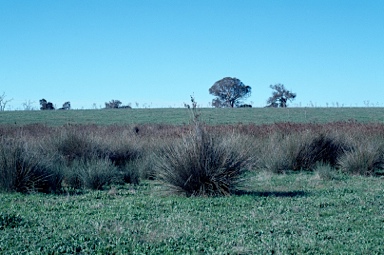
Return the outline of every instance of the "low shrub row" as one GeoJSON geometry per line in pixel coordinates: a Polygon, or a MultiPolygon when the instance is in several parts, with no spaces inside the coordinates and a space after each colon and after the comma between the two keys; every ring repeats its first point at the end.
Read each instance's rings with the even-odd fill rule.
{"type": "Polygon", "coordinates": [[[177,126],[151,125],[133,126],[113,126],[77,125],[58,127],[50,127],[38,124],[18,127],[12,126],[0,126],[0,189],[9,192],[60,192],[81,189],[103,189],[106,185],[130,183],[137,184],[140,179],[156,179],[169,188],[173,192],[182,193],[189,196],[200,195],[227,195],[233,193],[243,179],[244,173],[250,170],[263,170],[279,173],[291,171],[318,171],[323,174],[332,171],[371,176],[383,175],[384,163],[384,124],[364,124],[352,122],[342,122],[323,124],[300,124],[284,123],[258,126],[250,125],[204,126],[197,122],[191,125],[177,126]]]}
{"type": "Polygon", "coordinates": [[[267,170],[276,173],[280,173],[288,171],[313,171],[317,169],[319,165],[325,165],[334,170],[338,170],[347,174],[354,174],[376,176],[383,174],[384,164],[384,140],[382,135],[373,135],[367,136],[363,133],[341,133],[336,130],[317,133],[309,130],[308,131],[286,135],[279,133],[272,135],[261,143],[266,146],[259,147],[260,164],[258,168],[267,170]]]}
{"type": "Polygon", "coordinates": [[[132,137],[123,135],[116,137],[109,136],[104,138],[92,132],[65,127],[57,134],[36,137],[17,134],[11,137],[3,135],[0,139],[0,189],[5,191],[28,192],[41,192],[50,193],[87,188],[94,189],[102,189],[104,185],[115,183],[130,183],[137,184],[139,180],[138,171],[132,169],[135,161],[139,158],[140,150],[138,143],[131,141],[132,137]]]}

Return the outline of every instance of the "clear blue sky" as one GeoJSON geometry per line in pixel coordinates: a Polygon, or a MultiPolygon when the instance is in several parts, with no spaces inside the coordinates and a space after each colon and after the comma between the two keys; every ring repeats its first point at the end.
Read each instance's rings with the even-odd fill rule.
{"type": "Polygon", "coordinates": [[[184,102],[188,103],[192,93],[203,108],[214,98],[207,92],[214,82],[228,76],[239,78],[243,83],[252,87],[252,96],[246,101],[256,107],[263,107],[271,93],[270,84],[282,83],[298,95],[292,106],[327,105],[364,106],[367,101],[375,105],[384,106],[384,0],[378,0],[291,0],[287,1],[261,0],[118,0],[109,1],[85,0],[46,1],[38,0],[0,0],[0,94],[5,93],[8,99],[13,99],[7,109],[22,109],[22,104],[30,99],[37,109],[39,99],[44,98],[60,107],[66,101],[70,101],[73,108],[92,108],[93,104],[103,107],[105,102],[116,99],[126,104],[155,107],[182,107],[184,102]]]}

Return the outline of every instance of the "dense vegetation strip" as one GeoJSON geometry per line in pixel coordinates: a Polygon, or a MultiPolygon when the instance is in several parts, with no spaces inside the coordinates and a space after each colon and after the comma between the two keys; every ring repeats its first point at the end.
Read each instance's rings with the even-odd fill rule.
{"type": "Polygon", "coordinates": [[[237,188],[231,182],[237,182],[239,176],[248,171],[258,171],[265,170],[275,173],[283,173],[291,171],[312,171],[329,168],[329,171],[341,171],[345,173],[374,176],[384,175],[384,124],[366,124],[349,121],[320,124],[280,123],[268,125],[247,124],[206,126],[199,124],[194,125],[173,126],[156,124],[138,125],[111,125],[107,126],[85,125],[68,125],[57,127],[38,124],[15,127],[10,125],[0,126],[0,189],[7,191],[28,192],[32,190],[47,192],[59,192],[63,190],[88,188],[95,189],[102,189],[104,185],[128,183],[138,183],[142,179],[154,179],[165,181],[167,185],[192,195],[199,193],[204,194],[203,190],[215,190],[222,194],[234,192],[237,188]],[[205,183],[202,187],[197,183],[205,183]]]}

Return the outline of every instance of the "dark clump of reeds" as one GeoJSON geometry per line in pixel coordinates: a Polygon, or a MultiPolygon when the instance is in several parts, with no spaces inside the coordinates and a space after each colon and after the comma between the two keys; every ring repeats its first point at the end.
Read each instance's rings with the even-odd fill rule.
{"type": "Polygon", "coordinates": [[[34,144],[23,139],[12,139],[2,138],[0,141],[0,189],[10,192],[14,191],[26,193],[35,191],[48,193],[51,192],[58,192],[61,188],[61,182],[63,177],[62,172],[58,170],[56,165],[52,163],[51,158],[48,158],[47,155],[42,154],[34,144]]]}
{"type": "Polygon", "coordinates": [[[130,133],[126,134],[123,132],[119,134],[114,133],[110,134],[79,131],[71,129],[63,134],[56,142],[56,147],[58,152],[65,161],[67,173],[65,183],[73,188],[83,188],[100,189],[105,185],[116,183],[127,183],[138,184],[140,175],[137,170],[132,167],[140,157],[141,152],[137,141],[130,139],[133,135],[130,133]]]}
{"type": "Polygon", "coordinates": [[[381,137],[367,137],[362,140],[358,139],[354,140],[353,145],[351,150],[345,152],[338,160],[338,165],[342,171],[346,173],[358,175],[375,176],[379,176],[384,175],[384,139],[381,137]]]}
{"type": "Polygon", "coordinates": [[[261,139],[257,149],[260,156],[260,163],[259,168],[277,173],[281,173],[289,171],[312,171],[318,168],[319,164],[330,169],[339,170],[345,173],[376,176],[383,174],[384,164],[384,124],[366,124],[346,122],[336,122],[338,123],[318,124],[302,124],[300,128],[286,132],[277,131],[268,136],[261,139]],[[303,131],[303,127],[308,128],[303,131]]]}
{"type": "Polygon", "coordinates": [[[82,188],[98,190],[103,189],[104,186],[107,185],[121,182],[121,175],[115,166],[107,159],[103,160],[96,158],[92,159],[86,160],[77,160],[73,161],[66,171],[65,184],[73,188],[78,189],[84,189],[82,188]]]}
{"type": "Polygon", "coordinates": [[[241,182],[243,174],[250,168],[251,158],[247,151],[239,141],[241,139],[237,136],[227,137],[216,137],[206,133],[201,129],[198,134],[191,134],[175,142],[163,149],[161,153],[155,157],[156,171],[156,178],[177,193],[183,193],[189,196],[205,196],[228,195],[235,191],[238,184],[241,182]]]}
{"type": "Polygon", "coordinates": [[[302,169],[313,170],[317,163],[321,162],[328,164],[332,167],[336,167],[340,156],[346,152],[351,150],[351,147],[342,139],[334,134],[328,134],[322,133],[317,135],[307,142],[302,144],[296,156],[294,168],[293,170],[298,170],[302,169]]]}
{"type": "Polygon", "coordinates": [[[5,191],[28,192],[62,192],[66,189],[101,189],[104,185],[129,183],[138,184],[140,175],[137,161],[142,156],[140,141],[125,129],[103,128],[92,125],[83,125],[65,126],[61,128],[53,128],[40,125],[29,125],[12,129],[4,126],[1,127],[0,140],[0,189],[5,191]],[[38,135],[38,128],[42,132],[38,135]]]}

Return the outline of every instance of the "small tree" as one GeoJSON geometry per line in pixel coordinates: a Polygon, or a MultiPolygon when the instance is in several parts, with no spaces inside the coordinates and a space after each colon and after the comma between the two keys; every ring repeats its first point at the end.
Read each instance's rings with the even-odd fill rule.
{"type": "Polygon", "coordinates": [[[126,105],[122,105],[122,102],[118,100],[111,100],[110,102],[106,102],[105,104],[105,108],[108,109],[130,109],[132,108],[130,103],[126,105]]]}
{"type": "Polygon", "coordinates": [[[217,97],[212,100],[212,106],[217,107],[233,107],[238,106],[243,103],[241,100],[246,98],[251,95],[251,87],[243,84],[239,79],[235,78],[226,77],[214,83],[212,87],[209,89],[209,93],[217,97]]]}
{"type": "Polygon", "coordinates": [[[48,102],[47,100],[43,99],[42,99],[39,101],[41,106],[40,109],[43,110],[55,110],[55,109],[52,102],[48,102]]]}
{"type": "Polygon", "coordinates": [[[267,100],[267,107],[280,107],[284,108],[287,107],[287,103],[288,101],[292,101],[296,98],[296,94],[286,89],[285,88],[283,84],[276,84],[274,85],[270,85],[270,88],[274,90],[271,97],[267,100]]]}
{"type": "Polygon", "coordinates": [[[61,110],[70,110],[71,106],[69,101],[67,102],[65,102],[62,107],[62,108],[59,109],[61,110]]]}
{"type": "Polygon", "coordinates": [[[121,101],[117,100],[111,100],[110,102],[106,102],[105,104],[105,108],[108,109],[115,109],[119,108],[122,103],[121,101]]]}

